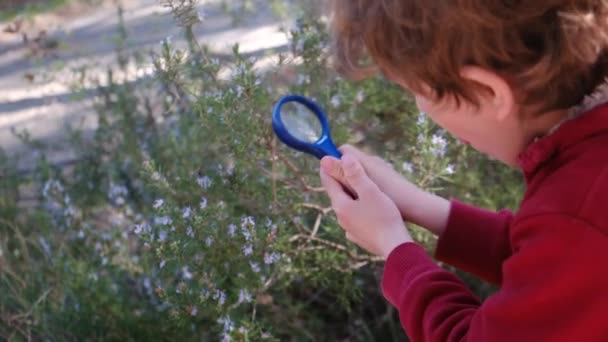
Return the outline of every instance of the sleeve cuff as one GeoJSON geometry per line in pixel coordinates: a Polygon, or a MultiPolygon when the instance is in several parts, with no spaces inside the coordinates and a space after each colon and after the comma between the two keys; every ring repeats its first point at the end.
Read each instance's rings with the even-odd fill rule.
{"type": "Polygon", "coordinates": [[[389,255],[386,261],[382,281],[382,288],[385,298],[394,305],[398,306],[399,296],[402,291],[402,286],[409,282],[410,276],[420,273],[420,268],[425,266],[438,267],[423,247],[413,242],[407,242],[395,248],[389,255]]]}

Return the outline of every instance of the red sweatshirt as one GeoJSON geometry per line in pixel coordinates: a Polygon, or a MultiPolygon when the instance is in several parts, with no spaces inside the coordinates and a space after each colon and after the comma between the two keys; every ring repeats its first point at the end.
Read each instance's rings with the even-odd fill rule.
{"type": "Polygon", "coordinates": [[[402,325],[412,341],[510,341],[586,341],[608,341],[608,105],[604,105],[564,124],[554,133],[533,143],[520,155],[520,165],[526,178],[527,190],[518,212],[490,212],[453,201],[446,229],[439,239],[435,254],[436,258],[499,286],[499,291],[481,303],[457,276],[439,267],[418,244],[406,243],[396,248],[387,258],[382,283],[384,296],[398,309],[402,325]]]}

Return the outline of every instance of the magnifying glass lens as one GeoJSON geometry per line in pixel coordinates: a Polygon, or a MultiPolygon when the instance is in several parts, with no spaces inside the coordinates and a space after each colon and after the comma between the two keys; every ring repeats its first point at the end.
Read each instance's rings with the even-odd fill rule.
{"type": "Polygon", "coordinates": [[[289,134],[290,134],[297,139],[307,143],[315,143],[322,137],[323,129],[318,117],[305,105],[297,102],[291,102],[283,104],[280,111],[281,120],[289,134]]]}

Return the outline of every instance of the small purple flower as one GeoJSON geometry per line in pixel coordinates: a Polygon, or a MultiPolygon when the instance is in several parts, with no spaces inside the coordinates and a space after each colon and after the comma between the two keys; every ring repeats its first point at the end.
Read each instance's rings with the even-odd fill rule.
{"type": "Polygon", "coordinates": [[[261,270],[260,265],[252,261],[250,261],[250,265],[252,269],[255,273],[259,273],[261,270]]]}
{"type": "Polygon", "coordinates": [[[420,126],[424,125],[426,122],[426,116],[423,112],[419,113],[417,120],[417,125],[420,126]]]}
{"type": "Polygon", "coordinates": [[[255,221],[253,217],[252,216],[248,216],[241,219],[241,227],[244,228],[248,226],[254,227],[255,225],[255,221]]]}
{"type": "Polygon", "coordinates": [[[356,96],[355,99],[355,101],[359,103],[363,102],[365,98],[365,94],[364,91],[359,91],[356,96]]]}
{"type": "Polygon", "coordinates": [[[154,203],[153,202],[153,207],[154,209],[158,209],[163,206],[164,202],[164,200],[162,199],[156,199],[154,203]]]}
{"type": "Polygon", "coordinates": [[[247,229],[243,228],[241,231],[243,235],[244,236],[246,241],[250,241],[251,239],[251,234],[247,229]]]}
{"type": "Polygon", "coordinates": [[[234,237],[236,233],[237,226],[234,224],[230,224],[228,227],[228,233],[230,237],[234,237]]]}
{"type": "Polygon", "coordinates": [[[296,82],[298,85],[309,84],[310,82],[310,76],[305,76],[301,74],[298,74],[296,82]]]}
{"type": "Polygon", "coordinates": [[[167,216],[162,216],[160,217],[155,217],[154,220],[154,224],[157,225],[171,225],[172,223],[172,219],[167,216]]]}
{"type": "Polygon", "coordinates": [[[216,290],[213,296],[213,299],[219,301],[217,302],[221,305],[224,305],[226,301],[226,294],[224,291],[220,290],[216,290]]]}
{"type": "Polygon", "coordinates": [[[248,245],[243,246],[242,250],[244,255],[246,256],[250,256],[253,252],[253,246],[250,244],[246,244],[248,245]]]}
{"type": "Polygon", "coordinates": [[[134,227],[134,231],[133,229],[134,234],[139,235],[143,232],[144,228],[144,224],[136,224],[134,227]]]}
{"type": "Polygon", "coordinates": [[[402,167],[405,171],[409,173],[413,173],[413,166],[412,164],[408,162],[404,162],[402,165],[402,167]]]}
{"type": "Polygon", "coordinates": [[[238,302],[241,303],[247,303],[252,301],[252,297],[251,293],[247,290],[245,289],[241,289],[239,292],[239,297],[238,302]]]}
{"type": "Polygon", "coordinates": [[[151,281],[148,277],[144,278],[143,283],[144,288],[148,289],[146,290],[151,290],[151,281]]]}
{"type": "Polygon", "coordinates": [[[42,248],[47,256],[50,257],[52,256],[51,252],[51,248],[47,241],[43,237],[39,237],[39,242],[42,248]]]}
{"type": "Polygon", "coordinates": [[[230,317],[226,316],[219,318],[217,322],[223,325],[223,331],[226,332],[232,331],[234,328],[234,323],[230,317]]]}
{"type": "Polygon", "coordinates": [[[272,264],[280,260],[280,254],[274,252],[269,254],[267,253],[265,253],[264,258],[264,263],[268,265],[272,264]]]}
{"type": "Polygon", "coordinates": [[[154,172],[151,177],[153,181],[158,181],[162,180],[162,176],[158,172],[154,172]]]}
{"type": "Polygon", "coordinates": [[[432,146],[431,151],[435,157],[441,157],[445,155],[447,146],[447,142],[446,139],[438,135],[433,135],[431,139],[432,146]]]}
{"type": "Polygon", "coordinates": [[[193,275],[192,274],[189,270],[188,266],[184,266],[182,269],[182,273],[183,277],[185,280],[189,280],[192,279],[193,275]]]}
{"type": "Polygon", "coordinates": [[[335,108],[339,107],[341,105],[341,101],[339,96],[338,95],[334,95],[331,99],[330,101],[332,106],[335,108]]]}
{"type": "Polygon", "coordinates": [[[182,218],[184,219],[188,219],[191,215],[192,210],[191,207],[184,207],[182,211],[182,218]]]}
{"type": "MultiPolygon", "coordinates": [[[[124,196],[128,195],[128,191],[126,187],[119,185],[118,185],[111,183],[108,192],[108,197],[110,201],[114,204],[118,206],[122,206],[125,202],[124,196]]],[[[65,198],[66,202],[69,202],[69,198],[65,198]]]]}
{"type": "Polygon", "coordinates": [[[425,135],[421,133],[419,133],[417,137],[417,143],[419,144],[423,144],[425,141],[425,135]]]}

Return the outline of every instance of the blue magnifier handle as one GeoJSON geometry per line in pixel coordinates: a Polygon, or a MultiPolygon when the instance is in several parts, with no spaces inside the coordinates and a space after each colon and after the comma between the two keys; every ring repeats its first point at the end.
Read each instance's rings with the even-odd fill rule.
{"type": "Polygon", "coordinates": [[[303,96],[297,95],[289,95],[280,99],[275,106],[273,111],[272,124],[274,132],[281,141],[288,146],[296,150],[313,155],[319,159],[321,159],[326,156],[332,156],[339,159],[342,155],[335,145],[332,139],[327,118],[322,109],[313,101],[303,96]]]}
{"type": "Polygon", "coordinates": [[[319,145],[319,147],[322,152],[323,156],[319,157],[320,156],[316,156],[320,159],[321,159],[325,156],[331,156],[341,160],[342,154],[335,145],[331,139],[327,139],[319,145]]]}

